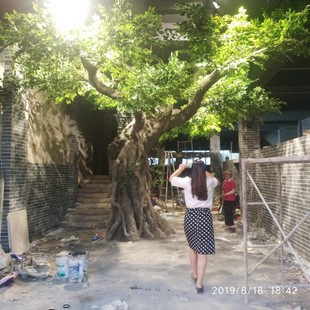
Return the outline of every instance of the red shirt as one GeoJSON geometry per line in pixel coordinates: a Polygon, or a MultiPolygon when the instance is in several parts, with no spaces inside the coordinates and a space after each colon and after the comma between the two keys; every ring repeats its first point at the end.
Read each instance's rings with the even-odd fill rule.
{"type": "MultiPolygon", "coordinates": [[[[231,178],[228,181],[224,180],[222,184],[222,189],[224,193],[224,194],[229,192],[234,189],[236,189],[236,185],[235,181],[231,178]]],[[[236,201],[236,197],[235,193],[232,194],[224,196],[224,200],[229,201],[236,201]]]]}

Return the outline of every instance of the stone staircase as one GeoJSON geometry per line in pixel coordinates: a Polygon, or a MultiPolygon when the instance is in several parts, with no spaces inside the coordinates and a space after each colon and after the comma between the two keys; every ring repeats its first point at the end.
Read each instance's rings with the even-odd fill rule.
{"type": "Polygon", "coordinates": [[[77,200],[73,209],[69,209],[60,226],[66,229],[105,229],[108,221],[111,215],[111,176],[101,175],[94,176],[91,176],[84,180],[84,185],[79,188],[77,200]]]}

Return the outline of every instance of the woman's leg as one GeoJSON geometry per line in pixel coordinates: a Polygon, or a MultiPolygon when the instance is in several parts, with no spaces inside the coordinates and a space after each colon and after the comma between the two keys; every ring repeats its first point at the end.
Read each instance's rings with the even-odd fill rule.
{"type": "Polygon", "coordinates": [[[198,270],[197,269],[198,254],[193,250],[190,247],[189,249],[189,253],[188,251],[189,257],[189,259],[191,267],[192,272],[191,274],[194,279],[198,278],[197,277],[198,270]]]}
{"type": "Polygon", "coordinates": [[[199,254],[196,255],[198,256],[197,263],[197,276],[196,287],[200,288],[203,287],[203,282],[207,265],[207,255],[199,254]]]}

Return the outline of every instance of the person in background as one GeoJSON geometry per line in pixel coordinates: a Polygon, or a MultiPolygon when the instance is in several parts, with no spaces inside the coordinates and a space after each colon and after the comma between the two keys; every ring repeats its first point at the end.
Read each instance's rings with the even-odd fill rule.
{"type": "Polygon", "coordinates": [[[234,218],[234,212],[236,201],[236,183],[232,177],[232,172],[231,170],[227,170],[223,172],[224,176],[224,180],[222,184],[222,190],[223,208],[224,212],[225,222],[226,229],[230,231],[230,232],[234,232],[235,231],[234,218]]]}
{"type": "Polygon", "coordinates": [[[195,282],[197,293],[202,294],[204,290],[203,282],[207,265],[207,255],[215,254],[215,248],[213,222],[211,214],[211,210],[213,202],[213,194],[214,188],[218,185],[218,181],[214,176],[214,175],[206,171],[205,164],[201,161],[195,161],[192,165],[189,175],[184,177],[180,177],[181,173],[187,168],[187,164],[180,164],[178,169],[170,176],[169,180],[173,186],[179,187],[184,189],[184,197],[186,206],[186,210],[184,218],[184,230],[189,248],[189,259],[192,271],[191,276],[195,282]]]}

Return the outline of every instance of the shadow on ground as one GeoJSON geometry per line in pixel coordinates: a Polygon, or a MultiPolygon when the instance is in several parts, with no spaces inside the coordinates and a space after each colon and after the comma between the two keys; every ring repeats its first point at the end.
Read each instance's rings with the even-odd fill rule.
{"type": "MultiPolygon", "coordinates": [[[[230,309],[234,310],[253,309],[310,309],[309,288],[298,288],[303,279],[299,269],[293,260],[286,260],[285,265],[286,282],[290,284],[285,291],[278,287],[280,280],[280,263],[276,252],[271,256],[248,277],[248,288],[245,284],[244,259],[244,248],[242,238],[242,223],[238,224],[235,234],[227,231],[214,215],[216,243],[216,254],[209,257],[205,283],[206,292],[199,296],[191,279],[187,255],[187,247],[182,227],[184,210],[180,209],[168,209],[162,213],[175,229],[176,234],[162,240],[144,240],[137,242],[107,242],[103,239],[93,242],[96,233],[103,234],[101,230],[78,230],[72,231],[56,230],[44,238],[34,241],[29,255],[46,260],[51,266],[50,276],[45,279],[30,278],[26,279],[16,278],[11,286],[0,288],[1,310],[13,310],[29,309],[33,310],[62,309],[66,307],[76,310],[96,309],[107,310],[183,310],[230,309]],[[89,251],[88,264],[88,281],[77,283],[59,280],[56,276],[55,256],[62,251],[89,251]]],[[[249,265],[255,266],[264,256],[266,250],[255,248],[249,250],[249,265]]]]}

